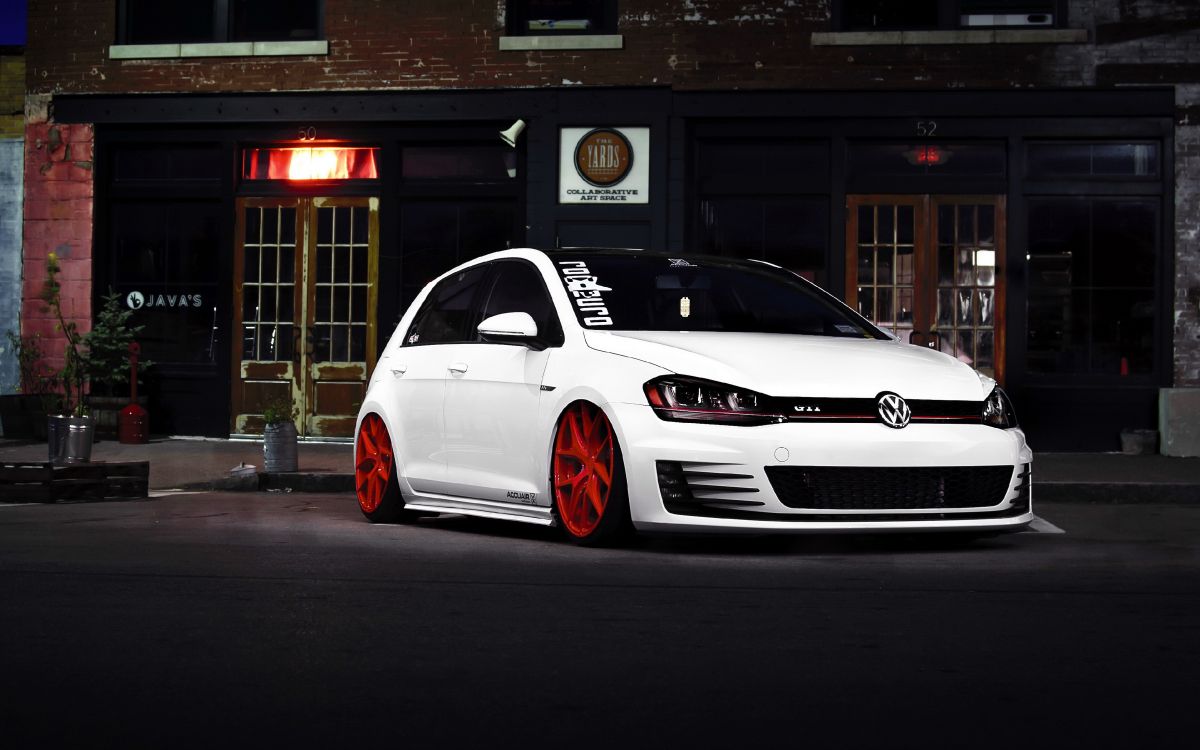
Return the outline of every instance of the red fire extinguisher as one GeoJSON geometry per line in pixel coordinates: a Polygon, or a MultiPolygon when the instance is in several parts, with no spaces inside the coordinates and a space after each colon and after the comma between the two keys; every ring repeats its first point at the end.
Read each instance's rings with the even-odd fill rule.
{"type": "Polygon", "coordinates": [[[120,444],[143,444],[148,442],[148,412],[137,403],[137,364],[140,347],[137,342],[131,342],[129,346],[131,371],[131,403],[119,412],[118,437],[120,444]]]}

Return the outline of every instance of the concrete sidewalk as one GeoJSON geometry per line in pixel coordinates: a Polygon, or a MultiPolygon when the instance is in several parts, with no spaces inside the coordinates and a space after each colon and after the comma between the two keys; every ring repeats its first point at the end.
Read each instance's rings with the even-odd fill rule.
{"type": "MultiPolygon", "coordinates": [[[[268,474],[264,472],[263,445],[261,441],[190,438],[155,438],[145,445],[126,445],[114,440],[98,440],[93,447],[92,460],[96,462],[150,461],[149,485],[151,489],[224,489],[229,490],[290,489],[298,491],[353,491],[353,445],[349,442],[300,442],[298,446],[299,472],[294,474],[268,474]],[[253,474],[234,475],[232,469],[243,465],[256,467],[253,474]]],[[[46,442],[8,441],[0,439],[0,461],[21,461],[44,462],[48,459],[46,442]]]]}
{"type": "MultiPolygon", "coordinates": [[[[299,442],[299,472],[294,474],[264,474],[262,441],[185,438],[157,438],[144,445],[123,445],[114,440],[97,441],[93,450],[93,461],[150,461],[150,489],[208,489],[245,490],[288,489],[296,491],[353,491],[353,445],[348,442],[299,442]],[[236,476],[230,472],[242,464],[255,466],[255,473],[236,476]]],[[[1034,462],[1034,502],[1170,503],[1200,503],[1200,458],[1176,458],[1105,453],[1038,453],[1034,462]]],[[[42,442],[0,440],[0,461],[47,461],[47,446],[42,442]]]]}

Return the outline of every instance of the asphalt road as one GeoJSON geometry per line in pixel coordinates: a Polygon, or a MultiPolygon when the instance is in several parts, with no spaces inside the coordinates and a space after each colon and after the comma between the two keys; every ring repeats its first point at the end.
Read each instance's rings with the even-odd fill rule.
{"type": "Polygon", "coordinates": [[[509,747],[1007,747],[1194,747],[1200,725],[1200,507],[1051,505],[1038,511],[1067,534],[1021,534],[961,547],[892,538],[655,538],[618,550],[584,550],[558,542],[553,530],[460,518],[427,519],[410,526],[371,526],[362,520],[349,495],[205,494],[120,503],[0,507],[0,743],[5,747],[509,747]]]}

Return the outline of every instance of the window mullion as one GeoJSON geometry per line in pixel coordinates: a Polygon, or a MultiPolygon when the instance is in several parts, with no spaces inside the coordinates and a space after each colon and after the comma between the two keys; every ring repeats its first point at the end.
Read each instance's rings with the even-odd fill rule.
{"type": "Polygon", "coordinates": [[[939,0],[939,27],[943,29],[955,29],[959,28],[961,15],[960,6],[960,0],[939,0]]]}
{"type": "Polygon", "coordinates": [[[213,38],[215,42],[228,42],[232,37],[231,29],[232,23],[229,0],[211,0],[214,4],[213,23],[213,38]]]}

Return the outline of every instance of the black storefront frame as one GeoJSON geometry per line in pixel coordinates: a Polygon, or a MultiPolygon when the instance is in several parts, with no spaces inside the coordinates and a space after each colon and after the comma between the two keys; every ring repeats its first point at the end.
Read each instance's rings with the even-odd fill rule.
{"type": "MultiPolygon", "coordinates": [[[[705,138],[790,136],[799,139],[827,138],[831,146],[829,244],[826,264],[830,291],[845,298],[844,277],[835,270],[844,267],[846,195],[851,194],[994,194],[1007,196],[1008,311],[1005,353],[1009,374],[1007,385],[1019,400],[1040,405],[1047,418],[1026,421],[1046,437],[1038,447],[1053,450],[1118,450],[1118,428],[1156,428],[1158,389],[1170,386],[1173,378],[1174,209],[1174,143],[1173,96],[1169,90],[1126,92],[1098,91],[994,93],[960,92],[956,103],[947,92],[791,95],[772,92],[745,94],[733,105],[732,94],[692,94],[676,96],[674,131],[685,134],[685,143],[673,143],[673,159],[696,171],[696,142],[705,138]],[[1150,196],[1159,199],[1153,372],[1142,376],[1032,374],[1027,371],[1028,280],[1024,258],[1028,228],[1026,197],[1033,194],[1067,194],[1084,188],[1089,196],[1150,196]],[[938,121],[937,141],[989,141],[1005,143],[1008,162],[1005,177],[985,180],[945,178],[930,179],[892,178],[857,184],[846,176],[846,146],[857,140],[897,140],[922,142],[916,128],[929,119],[938,121]],[[1151,141],[1161,144],[1160,177],[1156,180],[1093,179],[1058,183],[1028,181],[1025,176],[1025,143],[1040,140],[1124,142],[1151,141]],[[1069,421],[1063,430],[1056,422],[1063,403],[1085,418],[1069,421]],[[872,117],[867,110],[874,108],[906,116],[872,117]],[[788,116],[802,102],[809,117],[788,116]]],[[[695,179],[684,178],[677,181],[687,193],[685,231],[672,234],[672,250],[684,252],[694,240],[699,195],[695,179]]]]}
{"type": "MultiPolygon", "coordinates": [[[[528,242],[536,246],[553,246],[557,222],[582,217],[593,221],[649,223],[652,247],[683,251],[691,240],[695,195],[691,173],[690,142],[704,127],[732,134],[784,133],[829,139],[831,154],[843,153],[851,139],[911,139],[920,121],[938,119],[940,136],[949,139],[1001,139],[1008,145],[1008,173],[1002,194],[1009,197],[1009,257],[1022,263],[1026,223],[1023,144],[1029,140],[1063,138],[1077,140],[1154,140],[1161,143],[1162,172],[1157,191],[1162,205],[1156,329],[1156,369],[1150,381],[1136,385],[1068,376],[1031,376],[1023,372],[1026,284],[1018,274],[1010,275],[1009,299],[1009,329],[1007,357],[1018,390],[1080,394],[1091,402],[1138,392],[1138,419],[1149,422],[1157,388],[1171,384],[1174,239],[1174,97],[1170,88],[1129,90],[866,92],[677,92],[657,89],[571,89],[504,91],[283,95],[56,96],[55,115],[60,121],[97,123],[98,143],[110,126],[154,122],[173,127],[211,126],[223,129],[230,120],[242,121],[244,129],[260,125],[290,128],[297,123],[333,123],[366,131],[380,125],[420,126],[434,123],[509,124],[519,116],[530,125],[524,139],[527,161],[524,195],[528,242]],[[557,205],[558,127],[601,123],[652,128],[651,204],[637,207],[586,207],[557,205]]],[[[844,246],[845,159],[833,158],[830,165],[829,266],[839,267],[844,246]]],[[[1089,190],[1119,194],[1124,188],[1091,180],[1089,190]]],[[[97,201],[103,201],[103,179],[98,171],[97,201]]],[[[929,189],[909,186],[900,192],[925,192],[929,189]]],[[[953,195],[951,184],[938,190],[953,195]]]]}

